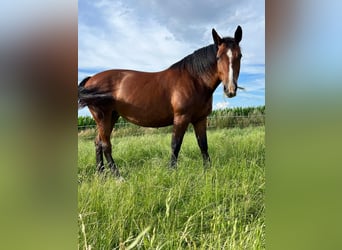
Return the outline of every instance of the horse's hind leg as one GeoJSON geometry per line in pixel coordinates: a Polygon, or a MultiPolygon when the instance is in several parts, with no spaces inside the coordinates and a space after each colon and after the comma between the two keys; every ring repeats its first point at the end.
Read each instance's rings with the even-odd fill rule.
{"type": "Polygon", "coordinates": [[[110,135],[105,135],[103,138],[102,143],[102,147],[104,155],[107,161],[112,172],[115,176],[119,177],[120,175],[119,171],[116,165],[112,156],[112,146],[110,142],[110,135]]]}
{"type": "Polygon", "coordinates": [[[103,158],[103,154],[101,142],[99,135],[97,135],[95,139],[95,143],[96,159],[96,163],[97,169],[99,172],[103,172],[105,168],[104,165],[103,158]]]}
{"type": "Polygon", "coordinates": [[[110,140],[110,136],[114,126],[119,117],[120,116],[116,113],[118,112],[113,111],[111,115],[110,120],[109,129],[105,131],[105,133],[102,145],[103,152],[106,159],[112,172],[115,176],[119,177],[120,175],[119,171],[116,165],[112,156],[112,146],[110,140]]]}
{"type": "Polygon", "coordinates": [[[112,157],[112,150],[111,146],[110,137],[113,127],[119,116],[116,112],[109,111],[105,112],[101,110],[96,110],[93,108],[89,108],[97,124],[98,134],[95,140],[96,156],[96,160],[97,168],[99,172],[104,172],[103,155],[104,155],[107,161],[112,172],[116,176],[120,176],[119,171],[112,157]]]}

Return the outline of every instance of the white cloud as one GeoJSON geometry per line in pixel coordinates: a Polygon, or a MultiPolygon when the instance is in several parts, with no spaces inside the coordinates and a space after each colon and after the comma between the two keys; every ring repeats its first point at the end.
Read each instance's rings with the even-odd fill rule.
{"type": "Polygon", "coordinates": [[[200,0],[184,2],[147,0],[142,4],[131,1],[117,1],[103,0],[101,1],[88,1],[86,7],[80,4],[79,11],[79,63],[81,68],[108,68],[119,67],[158,70],[171,64],[197,49],[212,42],[211,33],[211,28],[215,27],[221,36],[232,36],[238,24],[243,27],[243,39],[241,43],[243,51],[243,64],[250,65],[264,63],[264,6],[261,2],[249,1],[231,1],[228,6],[225,1],[216,1],[200,0]]]}
{"type": "Polygon", "coordinates": [[[219,109],[224,109],[228,107],[229,107],[229,103],[227,101],[223,101],[221,102],[217,102],[214,106],[213,108],[214,110],[219,109]]]}
{"type": "Polygon", "coordinates": [[[161,70],[169,66],[173,63],[183,58],[187,53],[191,53],[191,46],[176,39],[172,33],[164,26],[160,25],[157,20],[151,18],[143,21],[134,15],[137,14],[118,2],[115,5],[108,1],[101,1],[96,7],[101,7],[98,11],[104,21],[99,28],[95,23],[90,25],[80,22],[79,27],[79,67],[82,69],[92,68],[96,69],[121,68],[126,68],[139,70],[154,71],[161,70]]]}

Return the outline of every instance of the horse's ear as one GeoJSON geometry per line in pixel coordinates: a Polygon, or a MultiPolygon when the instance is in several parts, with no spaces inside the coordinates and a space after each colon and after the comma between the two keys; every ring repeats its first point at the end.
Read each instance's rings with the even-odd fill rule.
{"type": "Polygon", "coordinates": [[[212,35],[215,45],[219,46],[222,42],[222,40],[220,36],[218,34],[214,28],[212,30],[212,35]]]}
{"type": "Polygon", "coordinates": [[[242,39],[242,28],[239,26],[238,26],[235,32],[234,37],[235,40],[238,45],[242,39]]]}

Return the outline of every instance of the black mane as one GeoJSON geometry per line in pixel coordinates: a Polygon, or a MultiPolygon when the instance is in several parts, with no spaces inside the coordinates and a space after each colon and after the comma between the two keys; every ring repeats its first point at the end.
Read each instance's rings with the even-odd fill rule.
{"type": "Polygon", "coordinates": [[[215,69],[212,68],[216,65],[216,56],[217,50],[216,46],[213,44],[199,49],[195,51],[191,54],[185,57],[181,60],[170,66],[170,69],[173,69],[186,70],[191,74],[195,76],[211,73],[210,72],[215,69]]]}
{"type": "MultiPolygon", "coordinates": [[[[191,54],[185,57],[181,60],[170,66],[170,69],[187,70],[191,75],[196,76],[210,75],[216,71],[216,67],[217,59],[216,61],[217,47],[214,43],[205,47],[199,49],[195,51],[191,54]]],[[[226,37],[222,39],[227,46],[231,48],[236,45],[234,38],[226,37]]]]}

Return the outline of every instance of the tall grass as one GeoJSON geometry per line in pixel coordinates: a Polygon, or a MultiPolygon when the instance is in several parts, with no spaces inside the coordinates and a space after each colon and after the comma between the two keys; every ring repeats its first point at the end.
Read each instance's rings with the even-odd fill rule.
{"type": "Polygon", "coordinates": [[[178,168],[174,171],[167,169],[170,153],[170,135],[160,134],[113,138],[113,155],[126,181],[120,182],[107,175],[98,176],[95,168],[94,145],[92,140],[80,137],[79,142],[78,190],[79,218],[79,249],[260,249],[265,248],[264,200],[265,184],[265,156],[264,127],[253,127],[255,128],[213,130],[208,132],[209,150],[212,160],[212,166],[205,170],[202,165],[202,160],[193,133],[186,133],[180,154],[178,168]]]}

